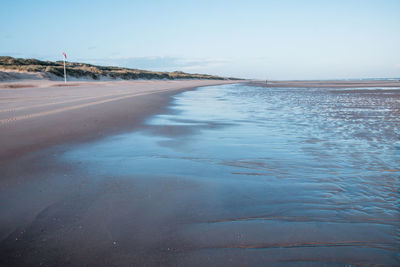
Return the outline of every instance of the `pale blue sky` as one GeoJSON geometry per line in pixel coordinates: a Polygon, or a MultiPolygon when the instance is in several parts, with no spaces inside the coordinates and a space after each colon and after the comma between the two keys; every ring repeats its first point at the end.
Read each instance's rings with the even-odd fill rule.
{"type": "Polygon", "coordinates": [[[181,1],[177,0],[161,1],[127,1],[122,0],[104,1],[34,1],[0,0],[0,54],[26,58],[30,57],[52,60],[61,60],[61,51],[66,51],[69,60],[156,70],[198,72],[249,78],[272,79],[320,79],[345,78],[400,77],[400,0],[318,0],[234,1],[181,1]]]}

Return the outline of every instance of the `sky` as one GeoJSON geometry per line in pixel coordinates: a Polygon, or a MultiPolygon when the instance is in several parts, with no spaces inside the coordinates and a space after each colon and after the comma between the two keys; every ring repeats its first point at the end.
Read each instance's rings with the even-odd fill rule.
{"type": "Polygon", "coordinates": [[[245,78],[285,80],[296,79],[400,78],[400,0],[277,0],[273,1],[243,0],[182,1],[178,0],[134,0],[92,1],[0,0],[0,55],[48,60],[62,60],[62,52],[66,51],[69,61],[163,71],[179,70],[194,73],[204,73],[245,78]]]}

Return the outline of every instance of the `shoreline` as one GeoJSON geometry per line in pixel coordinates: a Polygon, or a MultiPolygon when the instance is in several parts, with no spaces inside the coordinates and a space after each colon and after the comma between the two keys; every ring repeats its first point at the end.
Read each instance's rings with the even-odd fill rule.
{"type": "Polygon", "coordinates": [[[400,88],[400,80],[354,80],[342,81],[338,80],[326,81],[322,80],[298,81],[266,81],[257,81],[249,81],[248,84],[252,86],[271,87],[283,87],[306,88],[372,88],[376,87],[393,88],[400,88]]]}
{"type": "MultiPolygon", "coordinates": [[[[103,240],[109,236],[99,233],[93,236],[90,229],[95,228],[101,231],[109,216],[113,217],[122,210],[118,207],[107,211],[98,218],[88,218],[89,224],[82,222],[80,226],[75,225],[74,221],[57,219],[76,215],[81,212],[94,211],[99,207],[95,203],[121,182],[129,189],[133,184],[88,174],[82,165],[60,161],[60,156],[69,148],[117,134],[141,129],[146,119],[156,114],[166,111],[174,95],[201,87],[234,83],[239,81],[223,81],[193,80],[191,81],[173,81],[89,82],[71,87],[54,87],[48,86],[0,90],[1,115],[0,119],[10,116],[45,112],[44,116],[38,116],[7,123],[0,124],[0,144],[2,148],[0,152],[0,202],[5,203],[0,209],[0,265],[17,266],[47,261],[57,254],[52,252],[44,257],[31,255],[30,251],[40,251],[41,246],[49,246],[42,240],[58,238],[51,233],[52,226],[62,230],[78,227],[85,238],[81,240],[71,232],[63,237],[60,244],[66,251],[71,249],[77,252],[73,257],[78,257],[80,262],[89,263],[107,253],[103,248],[115,249],[116,240],[103,240]],[[91,252],[80,247],[89,240],[96,244],[99,237],[101,241],[91,252]],[[48,112],[64,108],[68,109],[54,113],[48,112]]],[[[135,188],[128,199],[140,203],[141,190],[135,188]]],[[[149,191],[156,188],[154,177],[146,177],[149,181],[149,191]]],[[[65,265],[67,261],[63,255],[55,265],[65,265]]],[[[166,199],[170,196],[160,192],[166,199]]],[[[112,201],[118,199],[111,196],[112,201]]]]}
{"type": "MultiPolygon", "coordinates": [[[[352,199],[339,203],[344,207],[337,212],[335,199],[320,197],[327,194],[348,195],[344,189],[353,188],[354,181],[337,180],[337,172],[345,172],[347,167],[335,162],[331,165],[305,165],[306,173],[296,164],[287,164],[287,159],[269,152],[267,147],[272,146],[271,151],[300,151],[292,147],[294,142],[278,143],[261,144],[259,148],[249,147],[256,155],[243,151],[243,144],[247,145],[251,136],[242,131],[229,130],[229,134],[240,138],[225,139],[224,127],[229,127],[225,120],[209,118],[208,107],[218,107],[211,111],[216,114],[230,114],[230,108],[212,101],[221,97],[210,87],[211,93],[189,92],[183,96],[188,102],[178,100],[176,113],[170,100],[173,95],[192,88],[166,89],[164,83],[149,85],[152,90],[164,88],[149,94],[125,98],[32,118],[37,120],[52,116],[59,121],[61,131],[67,128],[66,119],[73,124],[87,117],[98,119],[108,114],[104,121],[91,124],[94,128],[85,128],[86,136],[43,149],[37,149],[0,165],[0,202],[5,203],[0,210],[0,265],[14,266],[31,265],[54,265],[59,266],[78,265],[99,266],[122,265],[174,265],[178,266],[215,264],[228,265],[227,259],[257,265],[291,261],[298,262],[301,254],[304,263],[321,262],[330,265],[338,262],[394,265],[398,262],[393,258],[392,239],[385,234],[387,227],[396,227],[397,221],[377,213],[361,218],[357,212],[336,220],[338,213],[354,207],[352,199]],[[182,122],[183,125],[164,123],[147,127],[143,120],[155,114],[166,115],[173,114],[172,122],[182,122]],[[324,166],[324,177],[320,179],[307,176],[314,166],[324,166]],[[217,154],[206,155],[216,142],[227,142],[217,154]],[[180,110],[179,104],[192,111],[204,107],[205,113],[198,115],[180,110]],[[124,142],[124,136],[113,136],[117,132],[135,130],[124,142]],[[366,232],[376,233],[372,239],[364,236],[366,232]],[[94,144],[84,142],[104,137],[94,144]],[[214,129],[208,135],[203,129],[214,129]],[[383,242],[387,247],[375,247],[383,242]],[[304,209],[304,202],[311,207],[304,209]]],[[[113,86],[115,95],[88,99],[76,101],[74,91],[86,92],[84,88],[70,87],[68,91],[62,88],[64,104],[57,104],[57,109],[95,103],[125,96],[126,88],[113,86]]],[[[326,147],[325,135],[318,135],[320,139],[303,136],[300,130],[299,146],[304,147],[316,146],[312,151],[323,157],[326,147]]],[[[284,116],[277,115],[269,126],[271,130],[266,139],[274,141],[274,129],[285,128],[284,116]]],[[[275,107],[272,112],[282,110],[282,105],[275,105],[281,97],[271,97],[266,88],[267,98],[260,98],[261,106],[275,107]]],[[[54,105],[46,101],[45,106],[35,108],[33,103],[28,103],[32,113],[44,112],[54,105]]],[[[314,93],[306,89],[271,89],[285,97],[287,91],[304,91],[306,97],[314,93]]],[[[95,93],[109,92],[110,87],[96,87],[95,93]]],[[[353,136],[352,127],[342,132],[349,133],[334,140],[353,136]]],[[[388,174],[368,171],[371,175],[383,178],[388,174]]],[[[332,97],[333,90],[319,90],[332,97]]],[[[299,104],[290,97],[285,103],[299,104]]],[[[285,121],[291,125],[296,114],[285,121]]],[[[247,129],[258,129],[259,121],[253,121],[255,128],[247,129]]],[[[247,127],[250,122],[245,120],[241,126],[247,127]]],[[[311,108],[311,115],[321,111],[311,108]]],[[[15,116],[24,109],[14,110],[15,116]]],[[[54,96],[51,101],[61,102],[54,96]]],[[[231,105],[238,107],[235,100],[231,105]]]]}
{"type": "Polygon", "coordinates": [[[75,143],[97,139],[112,134],[121,133],[139,127],[146,118],[166,108],[172,96],[181,92],[203,86],[208,86],[232,83],[238,83],[238,81],[215,81],[205,80],[171,81],[142,81],[100,82],[74,82],[72,86],[58,86],[59,82],[37,81],[24,81],[28,86],[35,82],[35,87],[0,89],[0,96],[0,145],[2,149],[0,153],[0,164],[40,149],[66,143],[75,143]]]}

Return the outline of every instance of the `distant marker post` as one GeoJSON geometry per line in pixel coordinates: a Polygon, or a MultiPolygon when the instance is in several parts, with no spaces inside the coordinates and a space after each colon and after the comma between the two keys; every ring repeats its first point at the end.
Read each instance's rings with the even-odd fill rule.
{"type": "Polygon", "coordinates": [[[66,73],[66,61],[67,57],[65,52],[62,52],[63,56],[64,66],[64,82],[66,83],[67,82],[66,73]]]}

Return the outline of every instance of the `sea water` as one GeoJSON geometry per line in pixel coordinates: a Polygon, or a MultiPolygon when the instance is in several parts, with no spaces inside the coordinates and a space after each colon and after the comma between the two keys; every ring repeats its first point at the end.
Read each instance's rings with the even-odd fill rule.
{"type": "Polygon", "coordinates": [[[258,264],[269,262],[297,262],[333,264],[372,264],[399,265],[399,244],[400,207],[399,196],[400,174],[400,90],[371,89],[273,88],[234,84],[199,88],[175,96],[167,112],[149,118],[142,129],[76,147],[64,154],[63,160],[80,163],[90,175],[101,177],[127,177],[133,180],[148,177],[186,181],[199,185],[199,191],[194,190],[192,215],[189,219],[184,208],[174,216],[184,218],[181,226],[174,230],[175,249],[185,252],[180,243],[190,248],[186,264],[206,256],[216,263],[227,257],[234,261],[258,264]]]}

